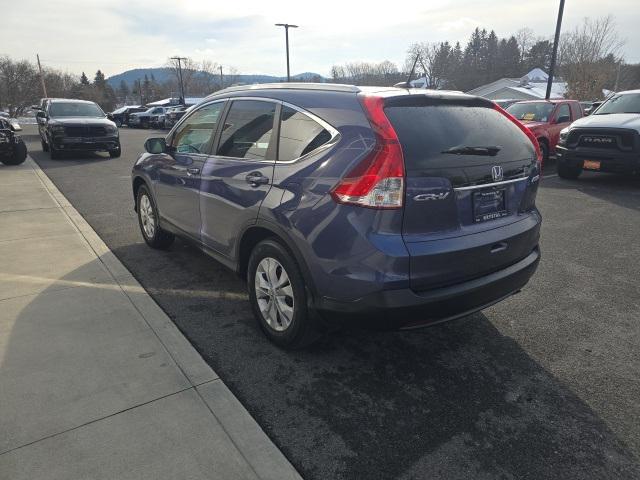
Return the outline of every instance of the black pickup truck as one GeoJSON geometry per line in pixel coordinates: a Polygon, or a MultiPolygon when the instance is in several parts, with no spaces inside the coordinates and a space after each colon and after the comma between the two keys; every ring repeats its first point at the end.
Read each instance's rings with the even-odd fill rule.
{"type": "Polygon", "coordinates": [[[584,170],[625,174],[640,174],[640,89],[613,94],[589,116],[579,119],[561,131],[559,141],[556,148],[558,175],[566,179],[576,179],[584,170]]]}

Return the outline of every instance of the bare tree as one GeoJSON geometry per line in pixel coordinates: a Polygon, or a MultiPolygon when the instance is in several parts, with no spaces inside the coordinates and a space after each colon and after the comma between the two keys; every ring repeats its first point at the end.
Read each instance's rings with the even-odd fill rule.
{"type": "Polygon", "coordinates": [[[519,29],[514,36],[516,38],[520,52],[520,62],[523,63],[528,52],[532,45],[536,42],[535,37],[533,30],[527,27],[519,29]]]}
{"type": "Polygon", "coordinates": [[[568,84],[568,96],[582,100],[601,98],[603,88],[613,89],[618,65],[622,62],[621,49],[625,42],[617,33],[614,18],[611,15],[595,19],[585,18],[582,24],[563,36],[559,45],[559,63],[561,67],[561,72],[568,84]]]}

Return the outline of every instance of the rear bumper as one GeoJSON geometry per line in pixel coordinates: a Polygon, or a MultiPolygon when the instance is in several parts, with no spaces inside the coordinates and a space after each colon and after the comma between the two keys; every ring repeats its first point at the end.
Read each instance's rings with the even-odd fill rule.
{"type": "Polygon", "coordinates": [[[517,292],[525,285],[536,270],[540,259],[540,251],[537,246],[528,256],[508,267],[482,277],[445,287],[421,291],[408,289],[386,290],[374,293],[351,302],[345,302],[327,298],[320,299],[318,309],[325,320],[331,324],[337,322],[342,323],[346,320],[358,320],[362,323],[378,327],[399,328],[408,328],[432,324],[465,316],[489,306],[517,292]]]}
{"type": "Polygon", "coordinates": [[[566,147],[558,146],[556,152],[556,156],[558,164],[574,167],[582,168],[585,160],[589,160],[600,161],[600,171],[612,173],[619,173],[630,174],[640,172],[640,153],[633,151],[629,151],[625,152],[616,150],[609,151],[604,149],[567,149],[566,147]]]}

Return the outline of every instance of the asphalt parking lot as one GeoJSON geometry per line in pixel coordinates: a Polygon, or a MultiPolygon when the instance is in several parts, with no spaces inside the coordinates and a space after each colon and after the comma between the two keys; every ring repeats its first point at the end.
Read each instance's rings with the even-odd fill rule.
{"type": "Polygon", "coordinates": [[[577,181],[564,181],[555,176],[553,165],[548,165],[537,201],[544,218],[542,240],[543,262],[525,291],[479,314],[431,328],[407,332],[381,332],[346,330],[330,335],[309,350],[291,353],[278,350],[265,339],[252,318],[243,283],[233,274],[192,247],[178,240],[168,253],[150,250],[141,239],[133,207],[129,173],[146,137],[164,133],[121,128],[123,156],[114,160],[103,154],[78,154],[54,162],[41,149],[34,127],[28,126],[23,133],[32,157],[172,319],[305,478],[554,479],[640,479],[640,179],[601,174],[586,173],[577,181]]]}

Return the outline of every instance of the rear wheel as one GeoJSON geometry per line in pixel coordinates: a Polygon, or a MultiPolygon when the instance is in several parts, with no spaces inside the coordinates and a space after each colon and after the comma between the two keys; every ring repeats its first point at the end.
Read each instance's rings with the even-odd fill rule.
{"type": "Polygon", "coordinates": [[[568,179],[573,180],[578,178],[582,172],[582,168],[578,167],[570,166],[562,164],[558,164],[557,169],[558,176],[564,179],[568,179]]]}
{"type": "Polygon", "coordinates": [[[153,248],[160,249],[165,249],[169,248],[175,239],[174,235],[162,229],[159,225],[159,215],[154,201],[152,196],[145,185],[141,185],[138,190],[136,199],[139,224],[143,237],[146,243],[153,248]]]}
{"type": "Polygon", "coordinates": [[[317,339],[319,335],[316,323],[316,315],[307,308],[307,295],[304,281],[297,263],[285,247],[275,240],[268,239],[261,242],[253,249],[249,261],[247,279],[249,298],[255,316],[262,330],[271,341],[282,348],[293,349],[305,347],[317,339]]]}

